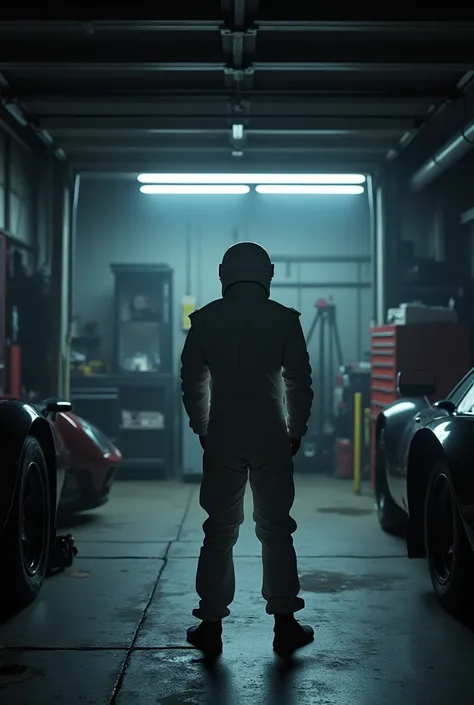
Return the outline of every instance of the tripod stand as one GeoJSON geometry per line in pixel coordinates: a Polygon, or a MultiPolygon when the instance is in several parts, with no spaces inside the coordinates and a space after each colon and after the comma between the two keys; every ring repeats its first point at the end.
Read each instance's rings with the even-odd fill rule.
{"type": "Polygon", "coordinates": [[[313,432],[316,436],[316,447],[326,456],[331,449],[331,443],[333,432],[333,415],[332,400],[335,381],[334,368],[335,361],[339,367],[343,367],[343,356],[339,333],[336,320],[336,308],[333,302],[320,299],[315,303],[316,313],[306,338],[307,348],[315,332],[319,332],[319,351],[317,371],[318,384],[315,395],[316,409],[316,424],[313,432]]]}

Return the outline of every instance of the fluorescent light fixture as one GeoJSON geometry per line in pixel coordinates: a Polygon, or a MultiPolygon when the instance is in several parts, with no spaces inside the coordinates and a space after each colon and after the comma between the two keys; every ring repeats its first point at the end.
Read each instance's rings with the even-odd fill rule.
{"type": "Polygon", "coordinates": [[[209,174],[201,173],[195,174],[165,173],[152,173],[148,174],[139,174],[138,179],[139,183],[152,184],[249,184],[253,185],[268,184],[362,184],[366,181],[365,176],[360,174],[252,174],[233,173],[209,174]]]}
{"type": "Polygon", "coordinates": [[[234,140],[242,140],[244,135],[244,128],[243,124],[233,124],[232,129],[232,135],[234,140]]]}
{"type": "Polygon", "coordinates": [[[192,184],[172,185],[168,184],[160,185],[155,185],[144,185],[140,187],[140,191],[145,194],[168,195],[234,195],[247,194],[250,190],[249,186],[245,185],[218,185],[192,184]]]}
{"type": "Polygon", "coordinates": [[[364,190],[363,186],[353,185],[256,185],[256,191],[261,194],[284,195],[338,195],[362,194],[364,190]]]}

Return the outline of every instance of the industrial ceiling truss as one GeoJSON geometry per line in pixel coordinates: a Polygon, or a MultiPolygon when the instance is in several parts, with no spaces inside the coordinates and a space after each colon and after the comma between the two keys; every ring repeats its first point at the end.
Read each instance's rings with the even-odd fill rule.
{"type": "Polygon", "coordinates": [[[276,10],[268,11],[256,0],[221,0],[220,15],[213,19],[161,20],[17,21],[0,21],[0,94],[4,111],[46,137],[82,171],[118,171],[136,172],[166,170],[174,163],[191,167],[208,163],[211,169],[283,168],[295,163],[302,169],[322,168],[371,170],[398,154],[442,109],[462,99],[471,86],[474,63],[474,22],[325,21],[275,19],[276,10]]]}

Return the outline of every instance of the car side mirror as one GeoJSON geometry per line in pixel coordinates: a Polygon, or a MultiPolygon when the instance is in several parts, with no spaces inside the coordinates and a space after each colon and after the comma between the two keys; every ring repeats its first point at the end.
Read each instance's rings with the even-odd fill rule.
{"type": "Polygon", "coordinates": [[[446,411],[451,414],[454,414],[456,409],[455,405],[452,401],[448,400],[440,400],[434,404],[435,407],[446,411]]]}
{"type": "Polygon", "coordinates": [[[409,372],[399,372],[397,376],[397,391],[401,397],[410,397],[414,398],[421,397],[428,397],[436,394],[436,387],[434,374],[427,371],[419,370],[409,372]]]}
{"type": "Polygon", "coordinates": [[[48,401],[42,411],[42,415],[46,418],[51,414],[56,414],[62,412],[68,412],[72,410],[72,405],[70,402],[59,400],[52,400],[48,401]]]}

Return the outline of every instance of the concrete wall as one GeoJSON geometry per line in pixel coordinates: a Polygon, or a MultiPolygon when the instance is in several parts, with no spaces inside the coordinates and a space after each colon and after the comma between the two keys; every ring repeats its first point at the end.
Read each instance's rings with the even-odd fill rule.
{"type": "MultiPolygon", "coordinates": [[[[227,197],[157,197],[141,195],[136,182],[82,179],[79,201],[74,283],[74,312],[84,320],[98,320],[104,338],[104,353],[110,359],[112,354],[113,308],[113,280],[109,266],[111,262],[147,262],[166,263],[174,269],[174,297],[175,319],[174,355],[176,372],[184,337],[181,328],[180,301],[184,294],[196,295],[198,307],[219,296],[218,265],[224,252],[236,239],[257,241],[273,255],[370,255],[370,243],[368,210],[365,196],[290,197],[260,196],[255,194],[227,197]],[[191,247],[191,268],[187,271],[187,240],[191,247]]],[[[343,348],[347,362],[356,358],[369,346],[369,323],[371,315],[371,293],[369,288],[360,294],[360,316],[358,316],[358,296],[355,289],[328,288],[294,289],[274,289],[271,297],[301,311],[303,327],[307,330],[314,316],[314,303],[318,298],[332,296],[336,305],[343,348]],[[359,340],[357,330],[362,332],[359,340]]],[[[285,264],[277,264],[275,281],[287,282],[308,281],[355,281],[357,274],[355,264],[294,264],[288,270],[285,264]]],[[[361,275],[367,282],[370,277],[370,265],[364,265],[361,275]]],[[[316,352],[316,338],[312,344],[316,352]]]]}

